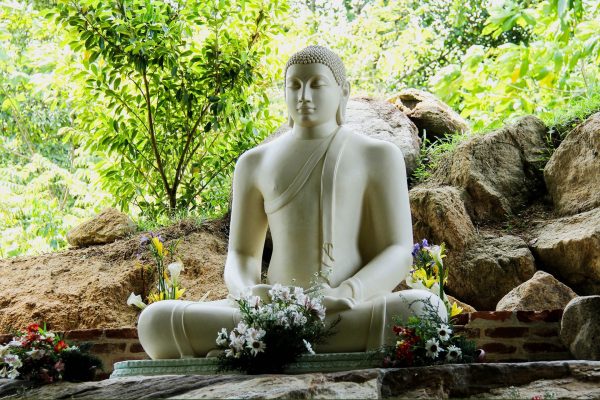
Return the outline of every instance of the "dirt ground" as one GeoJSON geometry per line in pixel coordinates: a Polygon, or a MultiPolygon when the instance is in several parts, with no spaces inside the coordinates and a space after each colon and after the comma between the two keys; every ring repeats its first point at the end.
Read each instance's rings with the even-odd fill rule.
{"type": "MultiPolygon", "coordinates": [[[[140,293],[151,285],[142,279],[142,265],[152,265],[149,251],[141,251],[141,259],[137,259],[141,249],[139,242],[144,233],[138,233],[129,238],[105,245],[78,249],[72,249],[40,256],[9,259],[0,259],[0,333],[11,333],[16,329],[22,329],[32,322],[46,323],[48,328],[57,331],[80,329],[130,327],[135,326],[139,310],[126,304],[130,292],[140,293]]],[[[187,290],[183,298],[187,300],[197,300],[209,291],[208,300],[217,300],[225,297],[228,293],[223,280],[223,272],[227,248],[227,224],[222,220],[207,222],[201,226],[189,221],[184,221],[158,231],[168,244],[180,238],[178,253],[184,264],[182,275],[182,284],[187,290]]]]}

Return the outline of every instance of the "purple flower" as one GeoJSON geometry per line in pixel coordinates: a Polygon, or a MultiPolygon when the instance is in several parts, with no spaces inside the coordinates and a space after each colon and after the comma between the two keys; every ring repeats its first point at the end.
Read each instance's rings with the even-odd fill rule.
{"type": "Polygon", "coordinates": [[[148,236],[144,235],[140,240],[140,245],[143,246],[147,246],[150,242],[150,238],[148,236]]]}
{"type": "Polygon", "coordinates": [[[422,241],[422,247],[429,247],[429,245],[427,239],[424,238],[422,241]]]}
{"type": "Polygon", "coordinates": [[[421,249],[421,247],[419,243],[415,243],[413,248],[412,255],[413,258],[416,258],[418,254],[421,249]]]}

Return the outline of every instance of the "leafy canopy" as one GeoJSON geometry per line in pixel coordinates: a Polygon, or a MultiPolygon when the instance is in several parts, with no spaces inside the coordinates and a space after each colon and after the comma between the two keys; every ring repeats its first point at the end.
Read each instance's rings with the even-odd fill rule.
{"type": "Polygon", "coordinates": [[[137,0],[106,2],[96,0],[60,1],[56,18],[70,31],[70,48],[83,51],[83,68],[74,75],[85,83],[79,94],[83,100],[78,103],[76,127],[68,133],[93,153],[104,158],[99,166],[104,186],[115,196],[122,209],[127,210],[132,202],[149,215],[195,209],[214,210],[226,203],[230,172],[239,154],[256,143],[275,123],[268,118],[268,98],[261,93],[269,78],[265,71],[265,57],[270,53],[269,40],[278,30],[277,18],[286,8],[278,1],[255,0],[238,2],[231,0],[200,2],[137,0]],[[221,198],[210,198],[219,192],[221,198]]]}

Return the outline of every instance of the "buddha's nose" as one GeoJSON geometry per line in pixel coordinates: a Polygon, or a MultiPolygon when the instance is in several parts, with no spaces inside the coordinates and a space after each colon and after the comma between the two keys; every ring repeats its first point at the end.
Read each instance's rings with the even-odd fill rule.
{"type": "Polygon", "coordinates": [[[312,94],[309,85],[304,85],[301,91],[300,92],[300,96],[299,101],[302,102],[307,102],[312,101],[312,94]]]}

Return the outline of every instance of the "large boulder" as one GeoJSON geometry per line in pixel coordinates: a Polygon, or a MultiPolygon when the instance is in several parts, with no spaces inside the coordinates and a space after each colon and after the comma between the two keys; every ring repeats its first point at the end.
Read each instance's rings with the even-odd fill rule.
{"type": "Polygon", "coordinates": [[[445,243],[450,253],[462,251],[470,242],[476,238],[476,231],[465,208],[458,189],[448,186],[442,187],[416,187],[409,191],[411,211],[413,222],[413,236],[416,242],[426,237],[430,242],[438,244],[445,243]]]}
{"type": "MultiPolygon", "coordinates": [[[[411,120],[390,103],[366,97],[357,97],[349,100],[346,113],[346,119],[344,126],[356,132],[370,137],[387,141],[397,146],[403,152],[408,177],[417,166],[421,142],[418,136],[418,129],[411,120]]],[[[265,143],[273,140],[291,129],[287,124],[281,127],[264,141],[265,143]]]]}
{"type": "Polygon", "coordinates": [[[113,208],[108,208],[90,220],[86,221],[70,230],[67,235],[67,240],[69,244],[75,247],[84,247],[92,245],[107,244],[126,237],[135,232],[136,226],[134,222],[125,214],[113,208]]]}
{"type": "Polygon", "coordinates": [[[514,288],[531,278],[536,270],[533,257],[526,244],[522,239],[514,236],[495,237],[485,236],[471,243],[460,258],[448,260],[447,264],[449,268],[449,277],[447,286],[449,293],[481,311],[490,310],[495,310],[498,301],[514,288]]]}
{"type": "Polygon", "coordinates": [[[506,311],[529,310],[533,311],[540,310],[546,310],[563,309],[577,294],[571,289],[556,279],[551,275],[542,271],[537,271],[532,278],[513,289],[499,301],[496,307],[496,311],[506,311]]]}
{"type": "Polygon", "coordinates": [[[563,217],[541,225],[533,232],[537,237],[529,242],[534,255],[544,268],[579,293],[585,295],[600,294],[600,207],[593,210],[568,217],[563,217]]]}
{"type": "Polygon", "coordinates": [[[598,311],[600,308],[600,296],[586,296],[573,299],[566,307],[562,315],[560,337],[563,342],[577,359],[600,360],[600,314],[598,311]]]}
{"type": "Polygon", "coordinates": [[[544,175],[548,190],[553,200],[556,210],[562,215],[573,214],[591,209],[600,206],[600,113],[596,113],[576,128],[567,136],[556,150],[548,162],[544,170],[544,175]]]}
{"type": "Polygon", "coordinates": [[[501,220],[510,214],[516,213],[535,197],[543,187],[543,178],[540,171],[543,166],[542,154],[545,150],[544,136],[547,128],[542,121],[532,116],[527,116],[503,128],[482,136],[476,136],[462,144],[453,152],[441,160],[438,167],[430,179],[431,183],[439,185],[449,185],[464,189],[466,194],[465,205],[474,221],[501,220]]]}
{"type": "Polygon", "coordinates": [[[457,133],[462,133],[470,130],[466,121],[455,111],[432,94],[421,90],[409,88],[403,90],[387,100],[393,104],[413,121],[418,128],[421,134],[431,140],[445,135],[457,133]]]}

